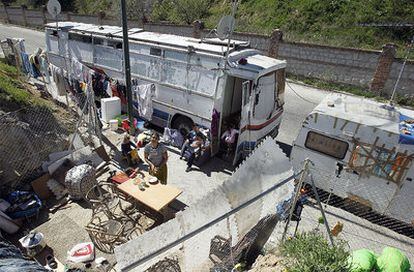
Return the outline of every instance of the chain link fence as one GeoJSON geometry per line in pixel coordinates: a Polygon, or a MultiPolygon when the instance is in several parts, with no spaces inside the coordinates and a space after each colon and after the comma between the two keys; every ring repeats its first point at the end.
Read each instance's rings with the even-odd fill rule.
{"type": "Polygon", "coordinates": [[[62,151],[68,147],[68,135],[73,132],[74,127],[72,120],[64,120],[59,112],[53,112],[53,109],[46,107],[34,106],[22,108],[16,111],[7,113],[3,112],[0,113],[0,152],[1,180],[2,192],[8,191],[17,186],[23,185],[25,181],[30,181],[39,176],[42,172],[42,166],[43,162],[48,161],[48,157],[50,153],[62,151]]]}

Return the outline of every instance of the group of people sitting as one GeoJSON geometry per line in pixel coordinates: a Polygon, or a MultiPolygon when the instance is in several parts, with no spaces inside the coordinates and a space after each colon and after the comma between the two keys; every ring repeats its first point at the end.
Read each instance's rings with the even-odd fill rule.
{"type": "MultiPolygon", "coordinates": [[[[210,146],[210,141],[208,137],[208,132],[199,128],[196,124],[193,124],[192,129],[186,136],[180,152],[180,159],[187,158],[187,167],[185,171],[190,172],[196,159],[203,155],[210,156],[209,150],[210,146]]],[[[144,146],[144,159],[149,166],[149,174],[158,178],[162,183],[166,183],[167,179],[167,164],[168,156],[166,147],[160,142],[160,137],[158,133],[153,132],[150,139],[149,143],[144,146]]],[[[131,141],[130,137],[127,133],[124,137],[121,147],[122,154],[126,159],[130,167],[140,162],[137,149],[137,144],[131,141]]],[[[232,151],[236,142],[238,131],[232,126],[228,125],[225,132],[221,135],[221,144],[227,151],[227,153],[232,151]]],[[[143,146],[141,142],[138,146],[143,146]]]]}

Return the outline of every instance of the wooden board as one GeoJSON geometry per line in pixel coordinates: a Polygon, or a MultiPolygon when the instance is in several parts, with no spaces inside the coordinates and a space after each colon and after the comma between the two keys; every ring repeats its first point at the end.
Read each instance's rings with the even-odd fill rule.
{"type": "Polygon", "coordinates": [[[49,198],[51,195],[52,194],[47,185],[48,180],[51,178],[49,174],[46,174],[41,177],[31,182],[31,185],[34,191],[39,197],[41,200],[45,200],[49,198]]]}
{"type": "Polygon", "coordinates": [[[142,179],[138,177],[131,179],[119,185],[118,184],[118,188],[127,194],[154,210],[158,212],[167,205],[178,197],[183,191],[173,186],[168,185],[164,185],[159,182],[154,185],[147,183],[150,187],[145,187],[145,191],[140,191],[138,184],[134,184],[135,181],[140,182],[144,179],[144,180],[148,181],[150,177],[148,174],[142,179]]]}

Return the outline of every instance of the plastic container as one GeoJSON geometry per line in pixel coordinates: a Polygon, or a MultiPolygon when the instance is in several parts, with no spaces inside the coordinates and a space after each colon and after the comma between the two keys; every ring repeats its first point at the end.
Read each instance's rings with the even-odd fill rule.
{"type": "Polygon", "coordinates": [[[69,252],[68,250],[68,255],[67,260],[76,263],[86,262],[93,261],[95,257],[94,244],[89,242],[90,243],[82,243],[75,245],[69,252]]]}
{"type": "Polygon", "coordinates": [[[37,255],[39,253],[45,248],[46,244],[43,233],[37,232],[33,232],[28,235],[24,237],[19,240],[20,244],[27,250],[27,254],[32,257],[37,255]]]}
{"type": "Polygon", "coordinates": [[[109,121],[109,124],[110,130],[115,131],[118,129],[118,120],[114,119],[113,119],[109,121]]]}
{"type": "Polygon", "coordinates": [[[105,98],[101,99],[101,106],[102,120],[106,122],[109,122],[110,120],[115,118],[116,116],[121,114],[121,101],[119,97],[112,97],[110,98],[105,98]]]}

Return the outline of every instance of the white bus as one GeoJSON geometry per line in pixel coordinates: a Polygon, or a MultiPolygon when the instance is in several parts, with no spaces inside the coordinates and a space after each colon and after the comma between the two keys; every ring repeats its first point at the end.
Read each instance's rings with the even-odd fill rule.
{"type": "MultiPolygon", "coordinates": [[[[149,32],[137,28],[129,30],[129,40],[131,71],[132,78],[142,84],[154,83],[156,89],[153,104],[154,111],[151,122],[159,126],[189,131],[192,123],[211,129],[212,156],[219,151],[220,139],[225,123],[231,119],[238,130],[239,134],[233,162],[235,163],[259,141],[267,135],[277,136],[283,110],[285,85],[285,72],[286,62],[265,56],[260,52],[249,48],[247,42],[232,40],[226,64],[227,42],[216,39],[198,39],[187,37],[149,32]]],[[[101,69],[110,77],[117,79],[124,79],[122,40],[122,28],[113,26],[100,26],[69,22],[62,22],[57,29],[55,24],[46,25],[46,44],[50,62],[63,68],[68,59],[76,58],[87,66],[101,69]]]]}

